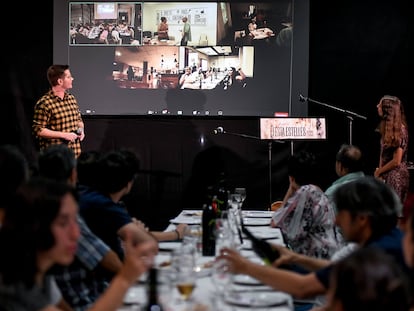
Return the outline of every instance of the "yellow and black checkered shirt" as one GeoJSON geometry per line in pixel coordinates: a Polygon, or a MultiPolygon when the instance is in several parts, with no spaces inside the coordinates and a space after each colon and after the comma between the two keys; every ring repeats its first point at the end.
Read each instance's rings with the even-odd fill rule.
{"type": "Polygon", "coordinates": [[[77,158],[81,152],[81,147],[79,138],[75,142],[71,142],[61,139],[47,139],[38,136],[38,133],[44,128],[46,128],[54,131],[69,132],[75,132],[79,126],[79,122],[82,122],[82,118],[77,101],[73,95],[69,93],[66,93],[63,99],[55,95],[51,89],[36,102],[34,109],[34,113],[32,126],[33,134],[37,137],[40,149],[43,149],[52,144],[67,144],[75,153],[77,158]]]}

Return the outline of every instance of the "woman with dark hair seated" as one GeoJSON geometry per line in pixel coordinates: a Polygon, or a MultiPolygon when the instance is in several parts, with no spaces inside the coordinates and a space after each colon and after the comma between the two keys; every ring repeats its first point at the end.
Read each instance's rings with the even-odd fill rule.
{"type": "MultiPolygon", "coordinates": [[[[58,182],[47,179],[36,178],[21,186],[17,192],[13,201],[7,206],[3,223],[0,229],[0,247],[3,251],[0,257],[0,305],[2,311],[20,310],[25,311],[36,310],[40,311],[53,310],[69,310],[62,298],[53,277],[47,273],[55,265],[68,265],[74,260],[80,231],[77,220],[78,216],[77,194],[74,188],[65,182],[58,182]]],[[[105,292],[88,311],[115,311],[122,304],[123,298],[131,285],[136,282],[137,278],[149,268],[154,255],[152,242],[144,242],[137,245],[129,238],[125,244],[127,254],[122,267],[105,292]]]]}

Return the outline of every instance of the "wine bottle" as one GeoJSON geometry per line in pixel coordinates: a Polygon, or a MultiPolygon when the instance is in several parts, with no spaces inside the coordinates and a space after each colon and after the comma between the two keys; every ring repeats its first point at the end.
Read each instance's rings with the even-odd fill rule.
{"type": "Polygon", "coordinates": [[[217,217],[216,211],[214,211],[211,204],[204,204],[202,214],[202,256],[215,256],[215,234],[214,230],[215,226],[215,222],[217,217]]]}
{"type": "Polygon", "coordinates": [[[243,225],[240,227],[242,228],[242,232],[250,239],[252,244],[252,248],[257,255],[261,258],[262,258],[265,263],[265,264],[270,265],[277,259],[281,256],[278,250],[274,249],[270,243],[256,237],[243,225]]]}
{"type": "Polygon", "coordinates": [[[163,311],[163,309],[162,305],[159,301],[158,296],[158,284],[157,277],[158,271],[156,268],[152,267],[149,271],[148,283],[147,294],[148,299],[147,304],[144,310],[147,311],[163,311]]]}

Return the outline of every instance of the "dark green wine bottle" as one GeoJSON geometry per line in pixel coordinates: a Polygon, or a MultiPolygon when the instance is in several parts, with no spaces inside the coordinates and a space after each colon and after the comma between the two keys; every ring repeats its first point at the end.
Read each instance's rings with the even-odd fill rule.
{"type": "Polygon", "coordinates": [[[148,282],[147,294],[148,300],[147,304],[144,310],[147,311],[163,311],[163,309],[162,305],[159,301],[158,290],[158,284],[157,277],[158,271],[156,268],[152,267],[149,271],[148,282]]]}
{"type": "Polygon", "coordinates": [[[215,256],[215,231],[214,233],[215,222],[217,215],[211,204],[204,204],[202,214],[202,256],[215,256]]]}

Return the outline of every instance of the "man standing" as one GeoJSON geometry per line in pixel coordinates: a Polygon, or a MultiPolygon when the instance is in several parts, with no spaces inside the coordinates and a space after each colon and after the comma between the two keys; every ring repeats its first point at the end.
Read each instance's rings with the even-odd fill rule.
{"type": "Polygon", "coordinates": [[[73,79],[68,65],[51,65],[47,71],[47,78],[52,88],[38,100],[34,108],[34,114],[32,128],[34,134],[38,140],[39,147],[41,150],[50,145],[57,144],[67,144],[75,153],[76,158],[81,154],[81,147],[80,143],[85,138],[84,125],[76,98],[67,91],[72,88],[73,79]]]}
{"type": "Polygon", "coordinates": [[[188,21],[188,19],[185,15],[182,19],[182,21],[184,24],[182,29],[182,33],[181,46],[187,46],[189,40],[190,42],[191,40],[191,26],[188,21]]]}

